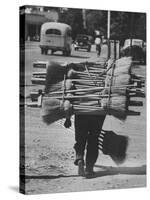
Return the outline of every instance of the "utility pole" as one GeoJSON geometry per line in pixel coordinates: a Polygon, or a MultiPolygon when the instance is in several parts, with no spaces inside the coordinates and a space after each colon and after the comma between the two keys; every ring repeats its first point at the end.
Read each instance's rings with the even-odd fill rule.
{"type": "Polygon", "coordinates": [[[107,16],[107,39],[110,39],[110,15],[111,17],[110,11],[108,11],[107,16]]]}
{"type": "Polygon", "coordinates": [[[83,23],[83,27],[85,31],[87,27],[86,26],[86,10],[84,9],[82,9],[82,13],[83,23]]]}
{"type": "Polygon", "coordinates": [[[110,49],[110,22],[111,14],[109,10],[107,13],[107,33],[108,47],[108,60],[110,57],[111,52],[110,49]]]}

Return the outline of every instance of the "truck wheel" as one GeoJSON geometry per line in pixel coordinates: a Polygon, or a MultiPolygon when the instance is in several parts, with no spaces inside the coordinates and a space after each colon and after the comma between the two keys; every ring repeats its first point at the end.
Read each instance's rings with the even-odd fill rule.
{"type": "Polygon", "coordinates": [[[47,55],[48,51],[49,50],[45,49],[45,55],[47,55]]]}
{"type": "Polygon", "coordinates": [[[66,53],[67,56],[70,56],[71,55],[71,51],[69,49],[66,53]]]}
{"type": "Polygon", "coordinates": [[[43,54],[46,54],[46,49],[43,49],[43,54]]]}
{"type": "Polygon", "coordinates": [[[65,49],[63,52],[64,57],[65,56],[67,56],[67,51],[65,49]]]}
{"type": "Polygon", "coordinates": [[[41,48],[41,54],[44,54],[44,50],[45,49],[41,48]]]}
{"type": "Polygon", "coordinates": [[[90,52],[91,51],[91,47],[88,47],[87,51],[90,52]]]}

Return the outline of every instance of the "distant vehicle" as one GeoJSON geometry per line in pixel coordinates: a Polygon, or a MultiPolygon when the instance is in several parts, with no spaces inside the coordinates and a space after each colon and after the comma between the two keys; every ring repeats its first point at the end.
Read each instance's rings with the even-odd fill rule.
{"type": "Polygon", "coordinates": [[[138,46],[142,48],[143,48],[144,42],[143,40],[139,39],[126,39],[124,43],[123,49],[124,49],[130,46],[138,46]]]}
{"type": "Polygon", "coordinates": [[[120,51],[121,56],[132,56],[133,60],[142,62],[146,63],[146,49],[144,45],[144,41],[140,39],[126,39],[124,43],[124,45],[121,49],[121,53],[120,51]]]}
{"type": "Polygon", "coordinates": [[[63,23],[51,22],[46,22],[48,23],[44,23],[41,28],[41,37],[40,42],[41,54],[47,54],[49,49],[50,51],[51,49],[51,54],[52,54],[57,51],[62,51],[64,56],[70,56],[71,52],[72,39],[71,34],[72,29],[71,28],[69,25],[63,23]]]}
{"type": "Polygon", "coordinates": [[[77,50],[82,49],[86,49],[89,53],[91,50],[91,49],[93,37],[89,35],[82,34],[78,34],[74,43],[74,49],[77,50]]]}

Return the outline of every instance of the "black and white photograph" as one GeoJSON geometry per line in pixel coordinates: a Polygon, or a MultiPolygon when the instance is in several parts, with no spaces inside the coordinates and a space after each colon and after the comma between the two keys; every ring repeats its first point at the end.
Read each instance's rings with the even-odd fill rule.
{"type": "Polygon", "coordinates": [[[96,9],[46,6],[24,5],[18,8],[19,16],[19,38],[20,74],[19,93],[20,101],[19,105],[20,113],[20,161],[19,166],[20,192],[27,195],[40,194],[96,191],[117,189],[140,188],[146,188],[147,171],[146,169],[147,163],[146,106],[146,58],[147,46],[146,33],[147,29],[146,24],[147,12],[104,10],[96,9]]]}

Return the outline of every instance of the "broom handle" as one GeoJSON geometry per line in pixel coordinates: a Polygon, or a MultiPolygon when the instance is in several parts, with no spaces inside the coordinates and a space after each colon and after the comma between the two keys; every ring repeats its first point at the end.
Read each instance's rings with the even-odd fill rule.
{"type": "Polygon", "coordinates": [[[98,73],[105,71],[106,70],[100,70],[88,69],[90,73],[95,73],[93,74],[98,73]]]}
{"type": "MultiPolygon", "coordinates": [[[[85,76],[81,75],[83,76],[79,75],[78,78],[79,79],[83,80],[82,79],[86,80],[90,80],[92,79],[88,77],[90,76],[85,76]]],[[[100,80],[101,78],[101,80],[105,80],[105,77],[101,77],[101,76],[96,75],[92,78],[100,80]]],[[[74,80],[75,80],[75,79],[74,78],[74,80]]]]}
{"type": "Polygon", "coordinates": [[[63,87],[63,93],[62,100],[64,101],[65,94],[66,88],[66,75],[64,73],[64,80],[63,84],[64,82],[63,87]]]}
{"type": "MultiPolygon", "coordinates": [[[[82,79],[69,79],[70,81],[75,82],[92,82],[92,80],[82,79]]],[[[101,82],[103,82],[103,79],[94,79],[94,81],[101,82]]]]}
{"type": "MultiPolygon", "coordinates": [[[[96,71],[90,72],[90,76],[95,76],[95,74],[99,73],[101,74],[98,75],[102,75],[106,74],[107,70],[103,70],[101,73],[99,72],[101,71],[96,71]]],[[[86,72],[75,71],[74,73],[76,73],[78,75],[88,76],[89,78],[89,74],[86,72]]]]}
{"type": "MultiPolygon", "coordinates": [[[[91,73],[90,73],[88,69],[86,64],[85,63],[85,68],[88,75],[92,80],[93,78],[91,73]]],[[[95,86],[97,85],[95,81],[93,80],[92,81],[95,86]]]]}
{"type": "MultiPolygon", "coordinates": [[[[105,59],[104,61],[92,62],[87,62],[89,61],[83,62],[75,62],[73,63],[79,65],[77,64],[83,64],[83,65],[87,64],[90,66],[88,67],[93,66],[97,66],[99,69],[100,67],[104,68],[104,64],[106,64],[107,60],[105,59]],[[102,65],[102,66],[101,67],[101,65],[102,65]]],[[[69,64],[67,65],[72,64],[72,62],[71,63],[67,63],[69,64]]]]}
{"type": "MultiPolygon", "coordinates": [[[[94,72],[91,72],[89,71],[92,77],[93,76],[97,76],[95,75],[100,76],[107,74],[106,73],[105,69],[103,72],[98,71],[94,72]]],[[[75,72],[76,74],[82,76],[80,75],[86,76],[90,77],[89,76],[87,72],[75,72]]]]}
{"type": "MultiPolygon", "coordinates": [[[[86,84],[88,85],[84,84],[75,84],[75,88],[78,89],[90,88],[96,86],[93,84],[86,84]]],[[[104,86],[104,84],[99,82],[98,85],[99,86],[104,86]]]]}
{"type": "MultiPolygon", "coordinates": [[[[77,83],[79,82],[75,83],[75,87],[80,87],[82,89],[84,87],[89,87],[87,88],[95,87],[94,83],[87,83],[87,84],[83,82],[84,83],[77,83]]],[[[104,86],[104,83],[102,82],[97,82],[97,87],[104,86]]]]}
{"type": "Polygon", "coordinates": [[[100,105],[100,104],[97,103],[97,100],[93,100],[89,101],[89,100],[84,102],[74,101],[73,103],[74,105],[78,105],[83,106],[81,105],[86,106],[96,106],[96,107],[100,105]]]}
{"type": "MultiPolygon", "coordinates": [[[[84,75],[88,75],[88,73],[87,72],[83,72],[77,71],[74,73],[84,75]]],[[[92,75],[95,76],[95,74],[92,75]]]]}
{"type": "MultiPolygon", "coordinates": [[[[94,87],[92,88],[82,89],[68,90],[67,89],[66,93],[77,92],[91,91],[94,91],[106,89],[103,87],[94,87]]],[[[53,92],[50,94],[60,94],[64,91],[59,91],[57,92],[53,92]]]]}
{"type": "Polygon", "coordinates": [[[103,107],[90,105],[83,105],[73,104],[73,108],[75,106],[76,107],[83,108],[96,109],[103,109],[103,107]]]}
{"type": "Polygon", "coordinates": [[[84,107],[86,106],[81,106],[79,107],[78,105],[74,105],[73,108],[74,112],[75,111],[79,110],[83,112],[88,112],[92,111],[95,112],[99,112],[104,111],[104,109],[100,107],[95,107],[93,106],[89,107],[91,106],[84,107]]]}
{"type": "MultiPolygon", "coordinates": [[[[65,93],[77,92],[92,91],[97,91],[107,89],[109,89],[109,87],[91,87],[93,88],[82,89],[68,90],[65,91],[65,93]]],[[[133,84],[129,84],[131,85],[126,85],[116,86],[112,86],[112,88],[116,88],[123,89],[127,87],[135,87],[135,85],[133,84]]],[[[52,94],[61,94],[64,92],[62,91],[59,91],[55,92],[50,93],[52,94]]]]}
{"type": "MultiPolygon", "coordinates": [[[[108,95],[80,95],[76,96],[64,96],[64,99],[75,99],[88,98],[96,98],[94,97],[103,98],[110,96],[108,95]]],[[[45,98],[58,99],[62,99],[62,97],[60,96],[51,96],[53,97],[47,96],[49,97],[43,97],[45,98]]]]}

